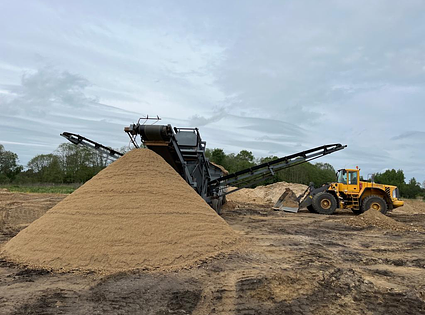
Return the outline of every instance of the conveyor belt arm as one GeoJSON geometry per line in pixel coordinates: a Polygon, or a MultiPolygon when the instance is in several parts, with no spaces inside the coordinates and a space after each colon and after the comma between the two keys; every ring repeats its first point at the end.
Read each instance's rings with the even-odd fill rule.
{"type": "Polygon", "coordinates": [[[274,176],[275,172],[301,164],[315,159],[338,151],[344,149],[347,145],[335,144],[330,144],[314,148],[287,156],[268,162],[251,167],[216,179],[209,182],[209,185],[212,190],[216,190],[224,186],[239,186],[239,188],[225,192],[220,192],[219,195],[225,195],[240,189],[241,188],[248,186],[274,176]]]}
{"type": "Polygon", "coordinates": [[[101,144],[89,139],[77,134],[67,132],[63,132],[61,135],[72,143],[78,145],[80,144],[85,146],[91,149],[93,149],[99,152],[105,156],[111,159],[115,160],[124,155],[123,154],[123,153],[117,151],[111,148],[105,146],[101,144]]]}

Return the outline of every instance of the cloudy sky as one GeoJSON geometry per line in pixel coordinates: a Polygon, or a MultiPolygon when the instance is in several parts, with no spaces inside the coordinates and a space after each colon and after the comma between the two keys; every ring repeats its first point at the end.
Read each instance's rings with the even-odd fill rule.
{"type": "Polygon", "coordinates": [[[64,139],[58,135],[64,131],[78,133],[112,147],[119,147],[129,144],[123,127],[146,115],[159,115],[163,122],[179,127],[198,127],[209,148],[220,147],[229,153],[249,149],[257,156],[277,155],[281,156],[328,143],[347,143],[348,148],[320,160],[334,164],[335,168],[360,166],[364,175],[389,168],[404,169],[407,179],[414,176],[421,182],[425,180],[424,158],[425,154],[425,2],[421,0],[331,1],[166,1],[16,1],[0,1],[0,142],[9,150],[16,152],[24,165],[36,154],[52,152],[64,139]]]}

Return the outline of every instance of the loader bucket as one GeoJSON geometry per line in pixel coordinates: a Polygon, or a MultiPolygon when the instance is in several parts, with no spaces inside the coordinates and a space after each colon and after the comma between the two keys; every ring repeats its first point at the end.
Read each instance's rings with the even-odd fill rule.
{"type": "Polygon", "coordinates": [[[299,209],[299,202],[296,195],[295,194],[291,189],[287,188],[286,188],[282,195],[281,195],[276,203],[273,208],[275,210],[281,210],[283,211],[296,213],[299,209]]]}

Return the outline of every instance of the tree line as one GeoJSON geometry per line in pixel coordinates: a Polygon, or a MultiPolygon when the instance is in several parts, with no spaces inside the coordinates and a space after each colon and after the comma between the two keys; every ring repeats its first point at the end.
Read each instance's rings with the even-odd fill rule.
{"type": "Polygon", "coordinates": [[[0,183],[5,184],[9,183],[20,184],[50,183],[57,184],[84,183],[95,175],[101,170],[107,166],[109,162],[107,158],[96,151],[90,149],[83,146],[79,146],[69,143],[62,143],[53,153],[47,154],[41,154],[36,156],[29,161],[25,170],[23,166],[18,165],[18,157],[15,153],[5,150],[3,145],[0,144],[0,183]]]}
{"type": "MultiPolygon", "coordinates": [[[[69,143],[63,143],[53,152],[49,154],[41,154],[36,156],[29,161],[25,169],[19,162],[17,154],[6,150],[0,143],[0,184],[66,184],[83,183],[90,179],[111,162],[108,158],[98,152],[83,146],[79,146],[69,143]]],[[[312,163],[308,162],[277,172],[270,178],[259,185],[268,184],[283,181],[308,185],[312,183],[317,187],[336,180],[335,169],[329,163],[312,163]]],[[[222,166],[231,173],[239,171],[259,164],[272,161],[279,157],[272,156],[257,158],[250,151],[242,150],[238,154],[233,153],[227,154],[220,148],[206,149],[206,156],[213,162],[222,166]]],[[[401,196],[407,198],[413,198],[420,195],[425,196],[425,190],[415,178],[410,179],[407,183],[403,171],[391,169],[381,173],[374,174],[374,182],[392,185],[399,187],[401,196]]]]}

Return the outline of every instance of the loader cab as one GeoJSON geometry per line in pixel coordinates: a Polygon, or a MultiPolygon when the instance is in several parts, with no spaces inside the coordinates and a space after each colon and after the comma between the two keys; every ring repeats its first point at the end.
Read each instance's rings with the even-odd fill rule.
{"type": "Polygon", "coordinates": [[[359,175],[359,169],[341,169],[336,173],[337,177],[338,189],[341,193],[342,192],[350,194],[355,194],[359,193],[360,189],[359,180],[360,176],[359,175]]]}

